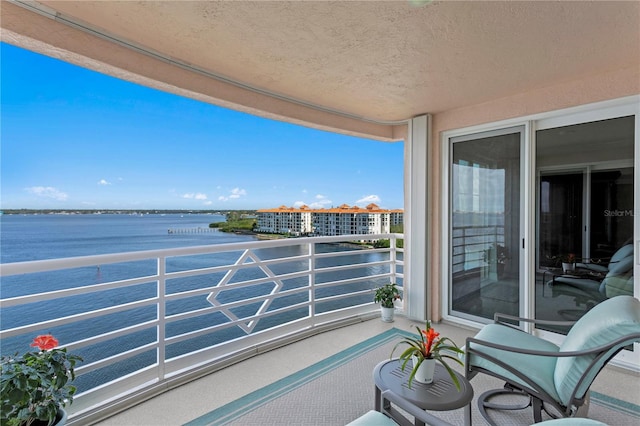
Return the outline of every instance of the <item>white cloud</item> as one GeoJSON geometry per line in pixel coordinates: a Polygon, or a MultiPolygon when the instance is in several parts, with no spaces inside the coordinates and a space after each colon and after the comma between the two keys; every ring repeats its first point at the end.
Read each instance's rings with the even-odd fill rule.
{"type": "Polygon", "coordinates": [[[202,193],[186,193],[182,195],[183,198],[188,199],[203,200],[207,200],[207,195],[202,193]]]}
{"type": "Polygon", "coordinates": [[[298,201],[294,202],[293,206],[297,208],[302,207],[300,206],[307,204],[303,201],[298,201]]]}
{"type": "Polygon", "coordinates": [[[226,196],[220,196],[217,200],[223,201],[227,201],[231,199],[237,199],[241,197],[247,195],[246,190],[239,188],[235,187],[237,188],[233,188],[230,192],[230,195],[226,196]]]}
{"type": "Polygon", "coordinates": [[[321,194],[317,194],[315,197],[316,201],[310,204],[309,207],[312,208],[316,209],[321,208],[325,208],[331,205],[332,201],[325,196],[321,194]]]}
{"type": "Polygon", "coordinates": [[[208,206],[213,204],[213,202],[209,200],[209,201],[204,202],[203,205],[204,205],[208,206]]]}
{"type": "Polygon", "coordinates": [[[373,194],[364,197],[356,201],[356,205],[365,205],[365,206],[371,203],[380,203],[381,201],[380,197],[377,195],[373,195],[373,194]]]}
{"type": "Polygon", "coordinates": [[[243,189],[237,188],[235,188],[231,190],[231,193],[230,198],[238,198],[241,196],[242,196],[246,195],[246,191],[243,189]]]}
{"type": "Polygon", "coordinates": [[[111,183],[104,179],[100,179],[102,180],[98,181],[98,185],[111,185],[111,183]]]}
{"type": "Polygon", "coordinates": [[[37,196],[42,197],[52,198],[59,201],[65,201],[68,199],[68,195],[66,193],[62,192],[56,188],[52,187],[35,186],[35,187],[24,188],[26,191],[37,196]]]}

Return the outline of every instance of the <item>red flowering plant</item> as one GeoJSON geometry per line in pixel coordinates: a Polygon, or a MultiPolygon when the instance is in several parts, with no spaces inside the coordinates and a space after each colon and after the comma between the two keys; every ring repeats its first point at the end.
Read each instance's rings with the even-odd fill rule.
{"type": "Polygon", "coordinates": [[[418,368],[425,359],[435,359],[445,367],[457,389],[460,390],[460,383],[455,373],[447,363],[446,359],[452,360],[460,365],[464,365],[459,355],[465,353],[449,338],[443,337],[431,326],[431,322],[427,320],[425,330],[416,327],[418,332],[416,336],[405,338],[394,346],[391,357],[399,345],[405,344],[409,346],[402,353],[399,358],[402,362],[403,372],[407,364],[413,357],[415,359],[412,372],[409,378],[409,387],[410,387],[418,368]]]}
{"type": "Polygon", "coordinates": [[[0,409],[0,424],[10,426],[50,425],[54,424],[61,408],[72,402],[77,388],[69,383],[75,379],[74,368],[77,361],[83,361],[80,357],[68,354],[66,348],[56,349],[58,342],[51,334],[37,336],[30,346],[37,347],[40,351],[28,352],[22,355],[3,356],[1,360],[0,409]]]}

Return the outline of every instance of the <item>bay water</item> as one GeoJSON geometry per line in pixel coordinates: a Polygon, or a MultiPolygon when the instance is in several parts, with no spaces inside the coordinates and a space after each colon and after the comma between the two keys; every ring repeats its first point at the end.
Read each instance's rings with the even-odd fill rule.
{"type": "Polygon", "coordinates": [[[134,251],[160,249],[199,245],[252,241],[256,237],[218,232],[209,233],[177,234],[169,234],[169,229],[208,228],[210,223],[225,221],[225,217],[221,215],[207,214],[49,214],[8,215],[0,216],[0,262],[5,263],[134,251]]]}

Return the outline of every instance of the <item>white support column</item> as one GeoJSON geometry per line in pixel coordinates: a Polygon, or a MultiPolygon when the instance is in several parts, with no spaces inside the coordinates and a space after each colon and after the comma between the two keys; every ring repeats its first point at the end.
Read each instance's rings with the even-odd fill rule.
{"type": "Polygon", "coordinates": [[[427,189],[428,175],[427,169],[428,159],[428,150],[431,128],[431,115],[423,115],[414,118],[410,121],[408,135],[405,145],[405,154],[404,163],[405,177],[404,193],[405,205],[404,230],[405,243],[404,268],[405,304],[407,316],[414,319],[425,320],[429,317],[430,310],[427,298],[430,293],[427,286],[427,273],[430,263],[429,242],[427,189]]]}

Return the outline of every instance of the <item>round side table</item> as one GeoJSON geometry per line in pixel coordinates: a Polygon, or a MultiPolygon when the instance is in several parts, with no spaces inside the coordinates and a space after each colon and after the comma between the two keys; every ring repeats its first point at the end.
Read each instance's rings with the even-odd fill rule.
{"type": "Polygon", "coordinates": [[[375,411],[381,411],[382,405],[381,396],[382,392],[389,389],[396,394],[424,410],[447,411],[465,407],[465,425],[471,425],[471,414],[470,403],[473,397],[473,388],[467,379],[459,373],[455,372],[461,387],[459,392],[447,371],[441,364],[437,362],[433,383],[425,384],[413,380],[409,389],[408,382],[411,371],[409,364],[403,372],[400,359],[392,359],[378,364],[375,368],[373,374],[375,386],[375,411]]]}

